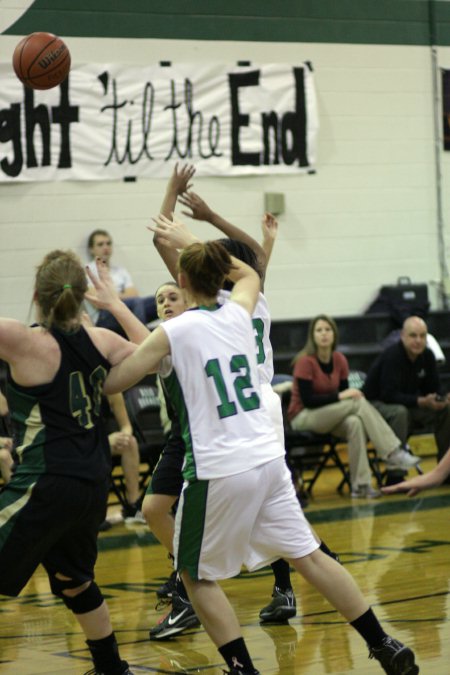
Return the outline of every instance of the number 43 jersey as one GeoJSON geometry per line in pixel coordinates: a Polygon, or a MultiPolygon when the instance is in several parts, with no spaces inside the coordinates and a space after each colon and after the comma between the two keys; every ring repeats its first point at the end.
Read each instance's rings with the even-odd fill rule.
{"type": "Polygon", "coordinates": [[[243,472],[284,455],[284,449],[278,441],[269,416],[262,403],[255,349],[254,329],[249,314],[238,304],[232,301],[221,305],[192,309],[160,325],[168,337],[171,349],[171,370],[161,373],[180,420],[186,452],[183,474],[186,480],[219,478],[243,472]]]}
{"type": "Polygon", "coordinates": [[[8,373],[7,396],[11,412],[15,445],[19,460],[15,474],[44,474],[72,476],[100,483],[109,475],[111,462],[108,440],[100,415],[103,384],[111,366],[94,345],[84,328],[73,333],[65,333],[51,329],[51,334],[58,342],[61,352],[61,364],[52,382],[37,386],[27,387],[16,384],[8,373]]]}

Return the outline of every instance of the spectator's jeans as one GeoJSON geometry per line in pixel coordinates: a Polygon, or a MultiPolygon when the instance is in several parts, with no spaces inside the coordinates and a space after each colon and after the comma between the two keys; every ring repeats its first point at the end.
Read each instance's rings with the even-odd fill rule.
{"type": "MultiPolygon", "coordinates": [[[[123,298],[123,301],[138,319],[144,324],[151,322],[157,318],[156,304],[154,296],[140,297],[134,296],[123,298]]],[[[102,327],[107,328],[125,337],[126,337],[125,333],[112,314],[105,310],[101,310],[96,325],[102,327]]]]}
{"type": "Polygon", "coordinates": [[[396,435],[400,438],[402,444],[406,444],[409,436],[413,433],[424,429],[428,426],[432,426],[438,451],[438,459],[441,459],[446,452],[450,445],[450,406],[445,407],[442,411],[435,411],[430,409],[417,407],[407,408],[405,406],[396,404],[389,404],[379,401],[371,401],[372,405],[377,409],[391,427],[396,435]]]}

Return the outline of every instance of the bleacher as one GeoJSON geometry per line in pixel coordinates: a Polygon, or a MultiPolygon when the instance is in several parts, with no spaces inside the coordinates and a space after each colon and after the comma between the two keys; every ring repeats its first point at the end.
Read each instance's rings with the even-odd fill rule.
{"type": "MultiPolygon", "coordinates": [[[[382,342],[390,333],[398,328],[389,314],[378,314],[333,317],[339,329],[339,342],[338,349],[348,358],[350,369],[367,372],[378,354],[382,351],[382,342]]],[[[296,354],[305,344],[310,319],[291,319],[291,320],[272,321],[271,338],[274,354],[274,365],[276,374],[292,374],[292,360],[296,354]]],[[[450,391],[450,312],[443,310],[430,311],[427,320],[428,330],[437,340],[446,358],[446,363],[440,366],[441,379],[445,387],[450,391]]]]}

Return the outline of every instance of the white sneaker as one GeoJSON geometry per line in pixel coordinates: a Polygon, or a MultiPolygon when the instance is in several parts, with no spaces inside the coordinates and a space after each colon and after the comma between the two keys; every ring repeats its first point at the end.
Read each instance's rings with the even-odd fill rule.
{"type": "Polygon", "coordinates": [[[134,515],[131,515],[124,518],[125,523],[130,524],[136,523],[139,524],[147,524],[146,520],[143,514],[140,510],[137,510],[134,515]]]}
{"type": "Polygon", "coordinates": [[[381,491],[374,488],[370,485],[360,485],[358,486],[352,486],[351,493],[351,498],[356,498],[375,499],[381,497],[382,494],[381,491]]]}
{"type": "Polygon", "coordinates": [[[401,448],[397,448],[397,449],[390,453],[386,460],[386,465],[387,469],[400,469],[408,471],[411,468],[416,466],[420,462],[420,458],[415,456],[401,448]]]}

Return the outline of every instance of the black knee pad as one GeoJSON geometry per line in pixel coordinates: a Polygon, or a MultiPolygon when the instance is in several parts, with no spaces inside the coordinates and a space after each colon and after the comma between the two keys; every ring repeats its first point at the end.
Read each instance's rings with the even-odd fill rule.
{"type": "Polygon", "coordinates": [[[86,580],[72,579],[59,579],[52,574],[49,574],[49,580],[52,593],[63,600],[64,604],[75,614],[83,614],[97,609],[103,603],[103,597],[96,583],[92,581],[86,589],[75,596],[70,597],[63,592],[67,590],[76,588],[87,582],[86,580]]]}
{"type": "Polygon", "coordinates": [[[76,588],[87,582],[86,579],[82,580],[76,579],[60,579],[56,577],[53,573],[48,572],[48,576],[51,590],[54,595],[60,598],[64,598],[63,591],[67,589],[71,589],[76,588]]]}
{"type": "Polygon", "coordinates": [[[64,594],[61,597],[66,606],[75,614],[84,614],[95,610],[103,603],[104,599],[100,590],[95,582],[91,582],[87,589],[76,595],[77,596],[70,597],[64,594]]]}

